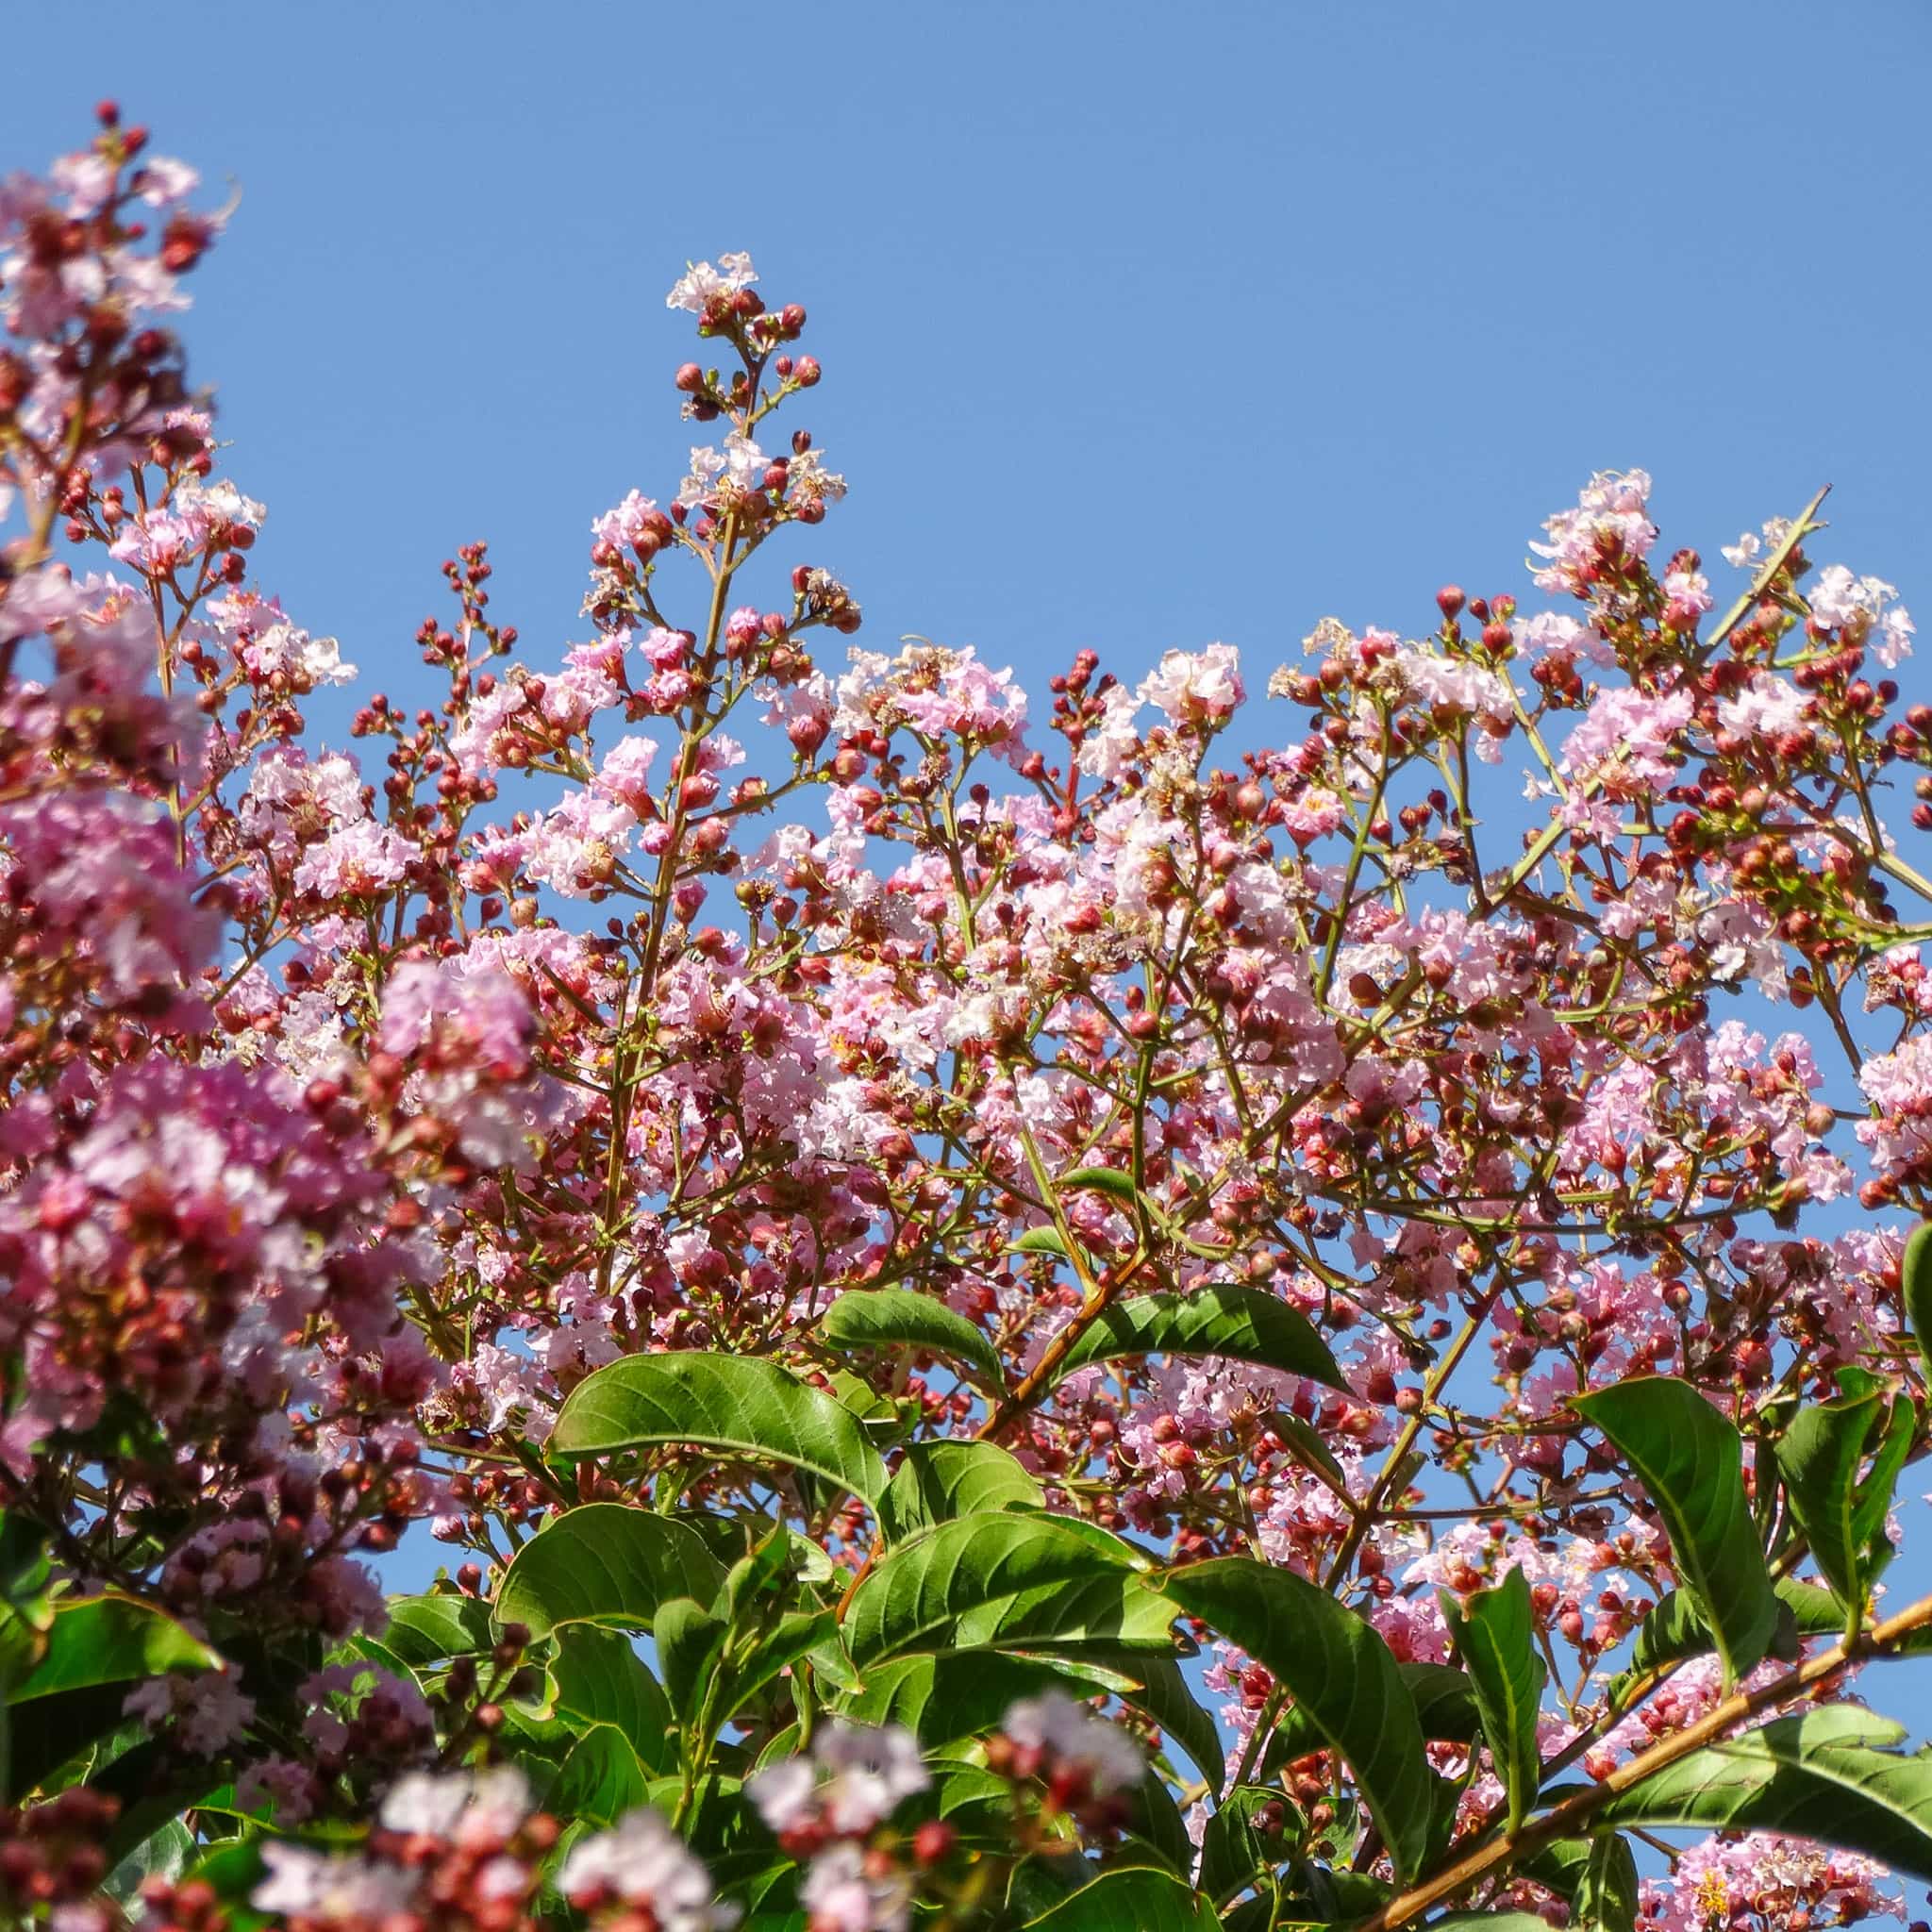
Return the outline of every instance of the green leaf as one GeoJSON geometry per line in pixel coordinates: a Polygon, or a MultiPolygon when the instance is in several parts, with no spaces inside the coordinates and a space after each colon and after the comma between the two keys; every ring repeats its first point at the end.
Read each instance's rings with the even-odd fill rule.
{"type": "Polygon", "coordinates": [[[927,1351],[968,1364],[983,1386],[996,1392],[1004,1386],[1000,1359],[989,1338],[965,1317],[934,1297],[909,1289],[850,1290],[834,1302],[820,1324],[819,1334],[825,1342],[842,1349],[902,1346],[927,1351]]]}
{"type": "Polygon", "coordinates": [[[1591,1844],[1590,1856],[1574,1896],[1574,1907],[1571,1923],[1580,1932],[1634,1932],[1640,1903],[1640,1876],[1633,1853],[1625,1840],[1612,1830],[1596,1835],[1591,1844]]]}
{"type": "Polygon", "coordinates": [[[125,1906],[131,1905],[142,1885],[152,1878],[173,1880],[181,1876],[196,1849],[194,1836],[179,1819],[171,1819],[127,1852],[106,1876],[101,1888],[109,1897],[125,1906]]]}
{"type": "MultiPolygon", "coordinates": [[[[1184,1879],[1192,1877],[1197,1853],[1174,1797],[1162,1775],[1150,1766],[1137,1786],[1121,1794],[1124,1811],[1123,1827],[1137,1845],[1142,1845],[1166,1867],[1184,1879]]],[[[1010,1832],[1010,1788],[1003,1807],[1002,1825],[1010,1832]]]]}
{"type": "Polygon", "coordinates": [[[1009,1251],[1027,1255],[1043,1254],[1068,1258],[1068,1248],[1057,1229],[1049,1225],[1042,1225],[1023,1231],[1009,1245],[1009,1251]]]}
{"type": "Polygon", "coordinates": [[[795,1662],[840,1635],[837,1617],[832,1609],[794,1613],[784,1616],[761,1638],[736,1669],[730,1691],[718,1707],[721,1720],[741,1710],[748,1701],[795,1662]]]}
{"type": "Polygon", "coordinates": [[[1932,1220],[1916,1226],[1906,1241],[1901,1262],[1901,1301],[1928,1375],[1932,1377],[1932,1220]]]}
{"type": "Polygon", "coordinates": [[[1059,1177],[1058,1185],[1061,1190],[1087,1190],[1103,1193],[1124,1205],[1133,1206],[1138,1200],[1138,1190],[1131,1174],[1119,1170],[1096,1166],[1084,1166],[1070,1171],[1059,1177]]]}
{"type": "Polygon", "coordinates": [[[1292,1850],[1279,1830],[1268,1834],[1255,1824],[1257,1815],[1272,1805],[1285,1818],[1294,1816],[1291,1803],[1281,1790],[1263,1786],[1241,1786],[1225,1793],[1209,1818],[1203,1837],[1199,1879],[1202,1890],[1215,1902],[1230,1899],[1266,1874],[1292,1850]]]}
{"type": "Polygon", "coordinates": [[[981,1648],[1053,1651],[1080,1645],[1172,1653],[1172,1608],[1140,1579],[1146,1559],[1122,1541],[1081,1521],[1042,1516],[976,1514],[938,1525],[891,1553],[858,1587],[848,1607],[844,1630],[851,1657],[858,1669],[905,1652],[981,1648]]]}
{"type": "Polygon", "coordinates": [[[1414,1702],[1424,1739],[1468,1744],[1474,1741],[1481,1724],[1480,1709],[1470,1675],[1450,1666],[1418,1661],[1404,1661],[1397,1669],[1414,1702]]]}
{"type": "Polygon", "coordinates": [[[924,1526],[968,1515],[1043,1506],[1044,1493],[1039,1482],[1007,1451],[991,1442],[943,1440],[908,1448],[881,1498],[878,1522],[888,1542],[901,1542],[924,1526]]]}
{"type": "Polygon", "coordinates": [[[1789,1502],[1822,1573],[1842,1603],[1855,1609],[1862,1607],[1865,1593],[1862,1555],[1855,1530],[1855,1493],[1865,1446],[1880,1412],[1881,1399],[1874,1392],[1854,1400],[1810,1405],[1799,1409],[1775,1445],[1775,1456],[1789,1502]]]}
{"type": "Polygon", "coordinates": [[[1777,1607],[1741,1482],[1741,1443],[1736,1428],[1689,1384],[1670,1377],[1649,1376],[1625,1381],[1572,1400],[1572,1407],[1605,1434],[1625,1458],[1663,1517],[1678,1572],[1712,1630],[1727,1687],[1764,1657],[1777,1625],[1777,1607]]]}
{"type": "Polygon", "coordinates": [[[586,1819],[599,1825],[610,1825],[624,1813],[647,1803],[648,1785],[644,1770],[631,1742],[614,1725],[598,1723],[589,1725],[570,1750],[548,1794],[545,1807],[557,1817],[567,1820],[586,1819]]]}
{"type": "Polygon", "coordinates": [[[886,1482],[885,1468],[856,1418],[837,1402],[761,1357],[694,1352],[625,1357],[591,1374],[564,1402],[551,1439],[551,1451],[561,1457],[595,1456],[653,1443],[689,1443],[766,1464],[774,1461],[809,1471],[875,1507],[886,1482]]]}
{"type": "MultiPolygon", "coordinates": [[[[1628,1666],[1610,1683],[1609,1697],[1612,1707],[1622,1709],[1629,1696],[1656,1669],[1715,1649],[1714,1639],[1697,1606],[1687,1592],[1675,1590],[1665,1594],[1639,1626],[1628,1666]]],[[[1782,1578],[1773,1588],[1778,1603],[1778,1627],[1770,1653],[1789,1658],[1798,1656],[1797,1641],[1802,1637],[1843,1634],[1844,1609],[1828,1591],[1800,1579],[1782,1578]]]]}
{"type": "Polygon", "coordinates": [[[1912,1450],[1918,1415],[1911,1400],[1903,1396],[1894,1401],[1872,1458],[1872,1466],[1856,1491],[1852,1536],[1864,1562],[1868,1588],[1890,1559],[1892,1549],[1886,1536],[1886,1520],[1891,1507],[1896,1480],[1912,1450]]]}
{"type": "Polygon", "coordinates": [[[383,1641],[395,1655],[411,1666],[439,1662],[458,1656],[475,1655],[491,1648],[495,1641],[488,1604],[478,1598],[438,1593],[390,1599],[390,1620],[383,1641]]]}
{"type": "Polygon", "coordinates": [[[555,1631],[556,1654],[549,1667],[556,1684],[558,1715],[582,1724],[612,1725],[630,1742],[646,1770],[662,1773],[676,1768],[671,1707],[663,1689],[624,1634],[576,1623],[555,1631]]]}
{"type": "Polygon", "coordinates": [[[24,1621],[31,1628],[43,1632],[53,1621],[53,1604],[47,1593],[52,1566],[46,1549],[47,1534],[42,1526],[16,1511],[0,1511],[0,1607],[24,1621]]]}
{"type": "Polygon", "coordinates": [[[1223,1284],[1190,1294],[1156,1293],[1108,1305],[1080,1335],[1060,1363],[1058,1376],[1107,1359],[1153,1354],[1197,1357],[1210,1356],[1249,1362],[1345,1390],[1346,1385],[1326,1344],[1306,1317],[1279,1298],[1256,1289],[1223,1284]]]}
{"type": "Polygon", "coordinates": [[[712,1681],[729,1632],[729,1624],[690,1597],[672,1599],[659,1606],[654,1637],[664,1690],[679,1724],[688,1727],[695,1722],[712,1681]]]}
{"type": "Polygon", "coordinates": [[[1186,1885],[1159,1868],[1115,1868],[1026,1923],[1036,1932],[1122,1932],[1129,1926],[1136,1932],[1220,1932],[1220,1922],[1206,1901],[1186,1885]]]}
{"type": "MultiPolygon", "coordinates": [[[[1067,1668],[1068,1660],[976,1651],[954,1654],[926,1652],[896,1657],[869,1667],[859,1687],[838,1703],[838,1713],[852,1723],[872,1725],[897,1724],[912,1732],[927,1749],[992,1731],[1012,1703],[1057,1689],[1074,1697],[1090,1696],[1095,1687],[1081,1675],[1067,1668]]],[[[1137,1670],[1151,1660],[1134,1658],[1137,1670]]]]}
{"type": "Polygon", "coordinates": [[[1423,1734],[1411,1697],[1385,1643],[1368,1624],[1299,1575],[1245,1557],[1216,1558],[1167,1574],[1165,1587],[1174,1603],[1212,1625],[1269,1670],[1313,1721],[1325,1744],[1348,1761],[1403,1880],[1414,1877],[1426,1850],[1431,1797],[1423,1734]]]}
{"type": "MultiPolygon", "coordinates": [[[[1481,1718],[1470,1678],[1465,1673],[1446,1665],[1405,1660],[1397,1665],[1398,1674],[1412,1698],[1424,1739],[1472,1745],[1480,1734],[1481,1718]]],[[[1312,1717],[1299,1706],[1292,1706],[1284,1713],[1265,1749],[1261,1760],[1264,1775],[1272,1776],[1287,1764],[1327,1746],[1312,1717]]]]}
{"type": "Polygon", "coordinates": [[[1822,1707],[1705,1748],[1663,1769],[1610,1801],[1596,1813],[1599,1824],[1777,1831],[1866,1855],[1904,1874],[1932,1882],[1932,1758],[1906,1756],[1888,1748],[1904,1739],[1903,1727],[1852,1707],[1822,1707]]]}
{"type": "Polygon", "coordinates": [[[7,1701],[14,1706],[73,1690],[158,1676],[172,1671],[196,1671],[222,1667],[221,1657],[172,1617],[130,1597],[108,1594],[58,1604],[48,1631],[46,1650],[25,1676],[11,1687],[7,1701]]]}
{"type": "Polygon", "coordinates": [[[598,1622],[642,1629],[651,1627],[659,1606],[670,1597],[695,1596],[708,1602],[723,1581],[724,1571],[696,1533],[677,1520],[621,1504],[587,1504],[558,1515],[515,1555],[503,1579],[493,1609],[497,1624],[523,1623],[535,1637],[572,1622],[598,1622]]]}
{"type": "Polygon", "coordinates": [[[1123,1657],[1117,1660],[1139,1679],[1138,1686],[1119,1692],[1122,1700],[1150,1717],[1172,1743],[1179,1745],[1214,1793],[1225,1784],[1225,1766],[1219,1726],[1213,1716],[1194,1699],[1176,1662],[1171,1657],[1123,1657]]]}
{"type": "Polygon", "coordinates": [[[1316,1429],[1307,1421],[1288,1410],[1276,1409],[1269,1413],[1266,1425],[1279,1437],[1297,1463],[1310,1472],[1328,1475],[1336,1489],[1345,1491],[1348,1478],[1341,1464],[1316,1429]]]}
{"type": "Polygon", "coordinates": [[[1549,1922],[1538,1914],[1519,1911],[1453,1913],[1429,1922],[1424,1932],[1549,1932],[1549,1922]]]}
{"type": "Polygon", "coordinates": [[[1517,1864],[1517,1872],[1573,1902],[1586,1876],[1595,1841],[1589,1839],[1573,1838],[1552,1840],[1517,1864]]]}
{"type": "Polygon", "coordinates": [[[1442,1611],[1469,1674],[1492,1760],[1505,1785],[1510,1831],[1519,1827],[1541,1781],[1537,1722],[1547,1670],[1533,1649],[1535,1625],[1528,1581],[1519,1567],[1493,1589],[1474,1592],[1459,1605],[1450,1592],[1441,1592],[1442,1611]]]}

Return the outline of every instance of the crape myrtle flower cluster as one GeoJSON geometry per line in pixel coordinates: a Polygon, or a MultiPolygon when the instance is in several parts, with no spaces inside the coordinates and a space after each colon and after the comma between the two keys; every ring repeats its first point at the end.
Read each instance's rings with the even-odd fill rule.
{"type": "MultiPolygon", "coordinates": [[[[1932,1201],[1932,706],[1907,695],[1913,625],[1892,584],[1812,557],[1816,504],[1705,559],[1663,541],[1641,471],[1599,475],[1544,527],[1523,594],[1446,589],[1378,625],[1172,650],[1134,680],[1083,648],[1033,692],[963,645],[870,649],[820,528],[847,488],[797,411],[822,379],[800,305],[768,306],[748,256],[690,265],[669,294],[706,357],[676,368],[689,464],[591,519],[582,610],[534,651],[495,616],[486,547],[448,559],[408,701],[376,690],[256,578],[266,511],[233,481],[172,323],[224,217],[107,102],[88,148],[0,192],[0,1684],[16,1702],[0,1854],[5,1910],[60,1932],[254,1926],[710,1932],[769,1909],[820,1932],[1022,1923],[1160,1861],[1210,1909],[1262,1898],[1393,1925],[1444,1902],[1565,1923],[1580,1894],[1539,1849],[1492,1714],[1424,1734],[1437,1838],[1408,1848],[1366,1751],[1264,1637],[1198,1607],[1229,1559],[1323,1596],[1403,1686],[1483,1685],[1470,1633],[1520,1591],[1535,1768],[1574,1768],[1596,1795],[1744,1722],[1832,1719],[1866,1655],[1898,1472],[1925,1443],[1904,1245],[1932,1201]],[[1592,1401],[1669,1378],[1733,1447],[1744,1552],[1783,1591],[1775,1636],[1732,1632],[1657,1466],[1592,1401]],[[1873,1424],[1838,1460],[1854,1538],[1823,1541],[1790,1432],[1821,1401],[1873,1424]],[[413,1527],[449,1546],[453,1571],[426,1594],[388,1596],[380,1561],[413,1527]],[[1173,1667],[1174,1642],[1210,1645],[1205,1713],[1173,1667]],[[310,728],[313,699],[354,689],[346,743],[310,728]],[[1707,1635],[1659,1651],[1657,1620],[1694,1601],[1707,1635]]],[[[1883,1862],[1807,1842],[1791,1821],[1742,1839],[1696,1829],[1629,1905],[1648,1929],[1815,1925],[1903,1907],[1883,1862]]]]}

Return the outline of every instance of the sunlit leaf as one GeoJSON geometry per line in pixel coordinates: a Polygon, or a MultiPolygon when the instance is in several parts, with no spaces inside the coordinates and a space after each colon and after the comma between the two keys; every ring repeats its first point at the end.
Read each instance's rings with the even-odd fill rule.
{"type": "Polygon", "coordinates": [[[14,1706],[73,1690],[149,1678],[175,1671],[200,1671],[221,1666],[220,1655],[171,1616],[135,1599],[114,1593],[59,1603],[45,1634],[47,1645],[36,1663],[8,1692],[8,1702],[14,1706]]]}
{"type": "Polygon", "coordinates": [[[1813,1558],[1837,1595],[1848,1606],[1861,1606],[1864,1594],[1863,1555],[1856,1534],[1856,1489],[1866,1444],[1882,1407],[1875,1392],[1855,1400],[1807,1405],[1798,1409],[1775,1445],[1775,1456],[1790,1507],[1808,1542],[1813,1558]]]}
{"type": "Polygon", "coordinates": [[[1130,1926],[1136,1932],[1219,1932],[1220,1922],[1207,1902],[1180,1880],[1157,1868],[1112,1870],[1026,1923],[1036,1932],[1123,1932],[1130,1926]]]}
{"type": "Polygon", "coordinates": [[[1347,1387],[1325,1342],[1306,1317],[1279,1298],[1256,1289],[1224,1285],[1187,1294],[1154,1293],[1110,1304],[1085,1328],[1058,1365],[1059,1376],[1108,1359],[1154,1354],[1192,1357],[1213,1356],[1252,1363],[1341,1389],[1347,1387]]]}
{"type": "Polygon", "coordinates": [[[1595,1816],[1597,1824],[1780,1832],[1863,1854],[1905,1875],[1932,1881],[1932,1759],[1889,1749],[1905,1739],[1903,1727],[1856,1707],[1827,1705],[1693,1752],[1610,1800],[1595,1816]]]}
{"type": "Polygon", "coordinates": [[[968,1366],[981,1385],[997,1391],[1003,1381],[1000,1359],[989,1338],[965,1317],[933,1296],[905,1288],[847,1291],[833,1303],[818,1325],[820,1338],[841,1349],[901,1346],[930,1352],[968,1366]]]}
{"type": "Polygon", "coordinates": [[[505,1574],[493,1610],[498,1624],[522,1623],[536,1636],[571,1622],[596,1622],[641,1629],[651,1627],[659,1605],[672,1597],[695,1596],[708,1603],[725,1574],[696,1533],[677,1520],[620,1504],[591,1504],[561,1513],[519,1551],[505,1574]]]}
{"type": "Polygon", "coordinates": [[[1741,1481],[1741,1443],[1736,1429],[1692,1385],[1670,1377],[1651,1376],[1630,1379],[1572,1400],[1572,1407],[1603,1432],[1628,1462],[1662,1516],[1679,1574],[1711,1630],[1727,1684],[1754,1667],[1766,1654],[1777,1625],[1777,1607],[1741,1481]]]}
{"type": "Polygon", "coordinates": [[[1442,1608],[1470,1677],[1492,1759],[1506,1788],[1510,1829],[1519,1826],[1541,1783],[1541,1770],[1538,1743],[1538,1717],[1547,1669],[1535,1651],[1535,1624],[1528,1581],[1522,1568],[1516,1568],[1495,1588],[1474,1592],[1458,1602],[1448,1592],[1442,1592],[1442,1608]]]}
{"type": "Polygon", "coordinates": [[[859,1667],[911,1651],[982,1647],[1046,1651],[1084,1645],[1171,1652],[1172,1607],[1141,1579],[1146,1559],[1128,1545],[1081,1521],[1042,1516],[976,1514],[938,1525],[891,1553],[857,1590],[844,1624],[851,1659],[859,1667]]]}
{"type": "Polygon", "coordinates": [[[881,1499],[880,1524],[887,1541],[898,1543],[924,1527],[966,1515],[1041,1506],[1045,1495],[1038,1480],[1010,1454],[993,1443],[966,1441],[939,1441],[908,1447],[881,1499]]]}
{"type": "Polygon", "coordinates": [[[805,1469],[875,1506],[886,1483],[885,1469],[856,1418],[836,1401],[761,1357],[691,1352],[629,1356],[593,1373],[564,1400],[549,1445],[559,1457],[603,1455],[651,1443],[686,1443],[744,1458],[805,1469]]]}
{"type": "Polygon", "coordinates": [[[1164,1586],[1174,1602],[1216,1628],[1271,1672],[1312,1721],[1325,1744],[1347,1760],[1403,1878],[1414,1876],[1426,1851],[1431,1798],[1423,1735],[1413,1701],[1386,1645],[1367,1622],[1292,1572],[1239,1557],[1201,1562],[1169,1574],[1164,1586]]]}

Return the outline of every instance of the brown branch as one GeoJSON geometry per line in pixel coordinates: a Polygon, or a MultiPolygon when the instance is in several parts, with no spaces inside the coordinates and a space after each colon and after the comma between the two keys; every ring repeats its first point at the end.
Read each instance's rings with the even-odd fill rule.
{"type": "Polygon", "coordinates": [[[1932,1624],[1932,1596],[1928,1596],[1757,1690],[1738,1692],[1713,1708],[1707,1716],[1616,1768],[1599,1783],[1518,1828],[1474,1849],[1360,1922],[1355,1932],[1387,1932],[1556,1840],[1574,1835],[1587,1819],[1610,1800],[1706,1745],[1718,1741],[1740,1723],[1805,1692],[1860,1657],[1882,1655],[1917,1631],[1932,1624]]]}

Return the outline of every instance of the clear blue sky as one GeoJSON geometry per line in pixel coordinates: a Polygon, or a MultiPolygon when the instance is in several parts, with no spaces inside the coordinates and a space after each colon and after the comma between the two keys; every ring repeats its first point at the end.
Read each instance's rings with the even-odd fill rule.
{"type": "Polygon", "coordinates": [[[497,607],[540,655],[575,635],[590,517],[632,487],[667,494],[689,441],[667,379],[690,341],[661,297],[688,258],[750,248],[774,298],[805,301],[828,377],[806,414],[854,492],[810,544],[864,599],[872,643],[914,629],[1042,675],[1089,642],[1131,675],[1162,648],[1226,637],[1263,676],[1324,614],[1417,628],[1441,580],[1521,590],[1524,541],[1595,467],[1648,466],[1667,541],[1716,545],[1833,481],[1831,556],[1891,577],[1932,612],[1926,225],[1932,12],[1922,1],[1546,4],[867,4],[715,10],[639,4],[194,5],[161,29],[151,7],[10,8],[0,165],[33,162],[85,135],[103,92],[242,201],[228,237],[195,281],[194,367],[218,382],[235,478],[273,512],[258,562],[297,617],[397,684],[445,554],[475,536],[495,546],[497,607]]]}
{"type": "Polygon", "coordinates": [[[103,93],[242,201],[227,239],[194,280],[193,368],[218,381],[234,479],[273,512],[256,561],[300,622],[340,637],[366,681],[410,694],[414,625],[441,597],[437,562],[469,538],[492,542],[497,611],[542,661],[576,636],[590,519],[632,487],[668,496],[690,441],[668,380],[691,341],[662,295],[688,258],[749,248],[772,300],[803,300],[828,379],[803,412],[854,493],[800,552],[845,575],[866,605],[868,643],[915,630],[1019,667],[1043,710],[1045,675],[1088,643],[1131,677],[1166,646],[1236,641],[1257,686],[1323,614],[1419,630],[1439,583],[1525,591],[1524,542],[1597,467],[1649,467],[1667,544],[1698,543],[1726,588],[1718,544],[1835,484],[1822,555],[1897,581],[1932,641],[1932,384],[1926,374],[1932,9],[1921,0],[1410,4],[1146,5],[1143,0],[741,8],[402,0],[154,8],[100,1],[8,9],[0,167],[33,164],[87,138],[103,93]]]}

